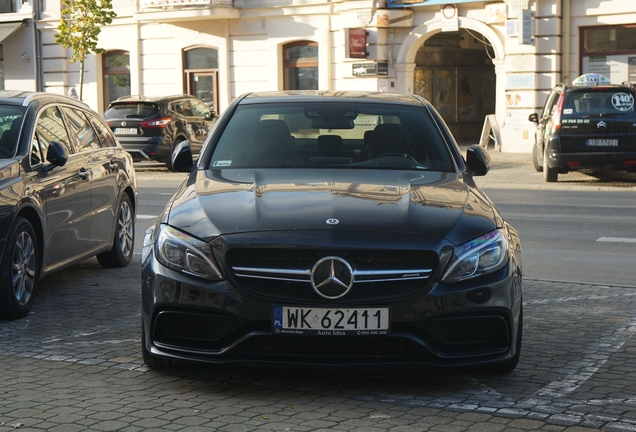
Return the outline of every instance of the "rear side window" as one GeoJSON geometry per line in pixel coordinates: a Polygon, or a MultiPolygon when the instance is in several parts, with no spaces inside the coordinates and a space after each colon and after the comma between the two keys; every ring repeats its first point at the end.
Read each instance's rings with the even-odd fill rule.
{"type": "Polygon", "coordinates": [[[87,114],[88,118],[99,137],[100,143],[102,148],[111,147],[116,147],[117,145],[116,141],[111,132],[98,118],[91,114],[87,114]]]}
{"type": "Polygon", "coordinates": [[[78,139],[79,151],[86,151],[100,148],[100,143],[93,129],[82,112],[73,108],[64,107],[62,108],[66,114],[73,133],[78,139]]]}
{"type": "Polygon", "coordinates": [[[131,103],[114,103],[108,108],[104,114],[105,117],[110,118],[143,118],[152,117],[159,114],[160,110],[158,105],[154,103],[144,102],[133,102],[131,103]]]}
{"type": "Polygon", "coordinates": [[[570,116],[581,117],[590,116],[609,115],[618,116],[634,114],[635,108],[635,100],[634,95],[629,89],[608,89],[606,90],[600,90],[578,91],[568,92],[565,99],[562,113],[564,117],[570,116]]]}

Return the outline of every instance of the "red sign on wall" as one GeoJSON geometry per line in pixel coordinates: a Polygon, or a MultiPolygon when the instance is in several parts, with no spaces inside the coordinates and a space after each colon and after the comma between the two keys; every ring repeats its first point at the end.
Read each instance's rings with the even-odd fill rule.
{"type": "Polygon", "coordinates": [[[347,28],[348,54],[347,58],[367,58],[367,33],[365,29],[361,28],[347,28]]]}

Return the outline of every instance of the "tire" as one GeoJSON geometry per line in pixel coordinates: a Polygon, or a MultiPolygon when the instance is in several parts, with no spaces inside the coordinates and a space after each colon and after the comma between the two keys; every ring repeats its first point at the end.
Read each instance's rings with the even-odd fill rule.
{"type": "Polygon", "coordinates": [[[549,167],[547,154],[547,150],[546,152],[544,152],[543,162],[543,166],[544,180],[547,182],[557,182],[558,180],[558,169],[549,167]]]}
{"type": "Polygon", "coordinates": [[[542,163],[543,161],[542,154],[539,149],[537,144],[535,143],[533,147],[532,153],[533,157],[533,163],[534,167],[537,172],[541,172],[543,171],[543,167],[542,163]]]}
{"type": "Polygon", "coordinates": [[[170,359],[163,358],[150,353],[146,347],[145,328],[142,317],[141,330],[141,336],[142,358],[147,367],[151,369],[159,369],[178,368],[181,364],[177,361],[170,359]]]}
{"type": "Polygon", "coordinates": [[[171,145],[171,149],[170,154],[166,161],[166,165],[169,171],[175,172],[174,167],[172,163],[172,158],[176,149],[180,143],[184,141],[185,140],[181,138],[177,138],[173,144],[171,145]]]}
{"type": "Polygon", "coordinates": [[[130,198],[124,193],[119,204],[117,214],[117,219],[112,248],[108,251],[97,255],[98,262],[105,268],[117,268],[124,267],[130,263],[133,255],[134,241],[135,217],[130,198]]]}
{"type": "Polygon", "coordinates": [[[9,231],[0,266],[0,318],[21,318],[27,315],[33,305],[36,289],[36,284],[39,273],[39,255],[37,238],[32,226],[28,220],[22,217],[18,217],[9,231]]]}

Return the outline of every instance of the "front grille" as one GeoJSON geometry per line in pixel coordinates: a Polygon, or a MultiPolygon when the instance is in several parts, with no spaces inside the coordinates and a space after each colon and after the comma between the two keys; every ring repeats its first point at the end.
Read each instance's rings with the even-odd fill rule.
{"type": "Polygon", "coordinates": [[[316,337],[278,336],[256,336],[248,339],[240,344],[231,351],[231,355],[241,355],[245,356],[252,355],[262,359],[268,356],[280,358],[285,357],[291,357],[302,358],[319,363],[327,363],[331,360],[343,359],[352,360],[358,358],[367,358],[372,357],[381,358],[408,357],[429,358],[433,355],[422,345],[408,338],[390,337],[375,337],[371,338],[359,337],[328,337],[324,338],[316,337]]]}
{"type": "Polygon", "coordinates": [[[353,277],[354,281],[351,291],[339,299],[332,299],[334,304],[350,302],[373,302],[393,300],[408,297],[426,289],[429,284],[430,277],[437,265],[437,256],[434,252],[426,251],[304,249],[303,249],[265,248],[238,248],[227,251],[226,262],[234,277],[242,288],[253,294],[272,299],[286,301],[313,302],[325,300],[315,292],[310,282],[311,270],[320,259],[331,256],[342,258],[350,265],[354,272],[353,277]]]}

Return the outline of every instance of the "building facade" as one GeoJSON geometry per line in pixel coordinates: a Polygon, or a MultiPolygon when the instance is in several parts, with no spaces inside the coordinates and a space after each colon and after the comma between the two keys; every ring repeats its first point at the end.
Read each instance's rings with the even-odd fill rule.
{"type": "MultiPolygon", "coordinates": [[[[605,73],[613,82],[636,81],[636,2],[629,0],[509,0],[501,1],[439,0],[113,0],[116,17],[112,24],[102,28],[99,45],[106,53],[86,58],[83,100],[100,113],[115,98],[131,94],[151,96],[184,93],[194,94],[220,112],[236,97],[245,92],[293,89],[364,90],[420,94],[430,100],[449,124],[459,142],[476,143],[481,137],[487,115],[496,131],[502,151],[531,151],[535,126],[527,120],[529,113],[540,112],[548,93],[557,82],[570,82],[583,72],[605,73]]],[[[71,53],[54,42],[62,6],[61,0],[0,0],[1,86],[6,89],[40,90],[66,94],[79,93],[79,64],[69,63],[71,53]]]]}

